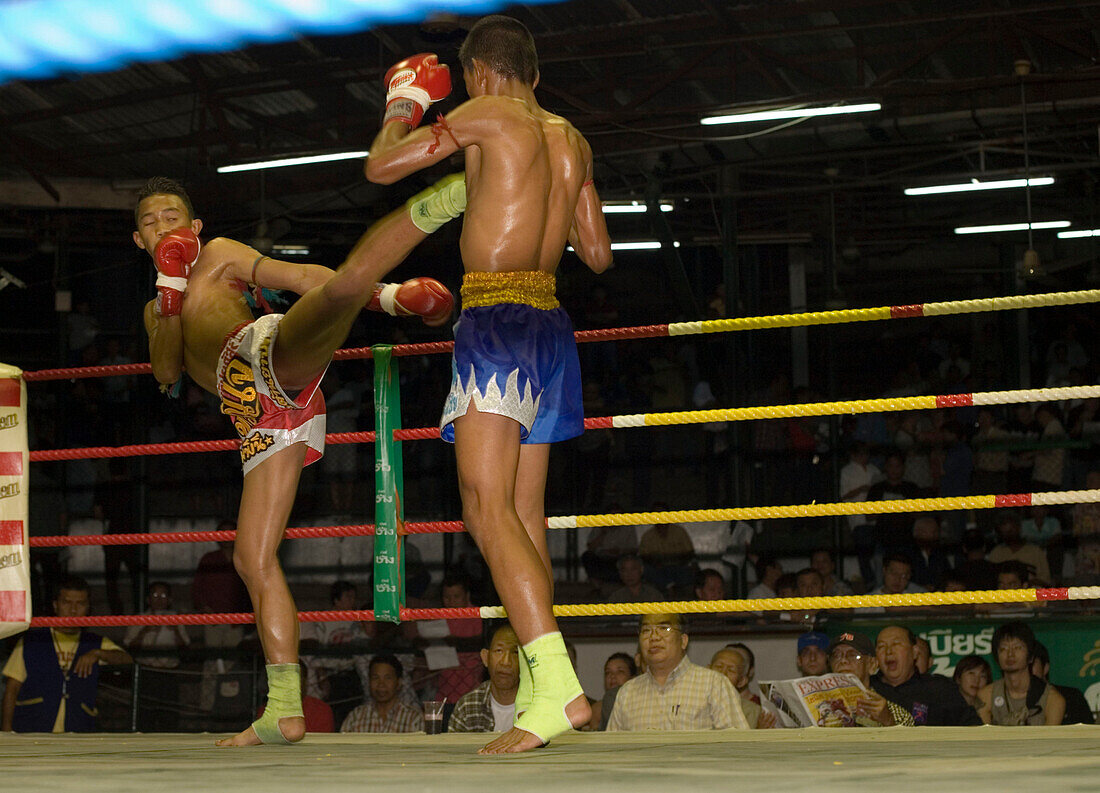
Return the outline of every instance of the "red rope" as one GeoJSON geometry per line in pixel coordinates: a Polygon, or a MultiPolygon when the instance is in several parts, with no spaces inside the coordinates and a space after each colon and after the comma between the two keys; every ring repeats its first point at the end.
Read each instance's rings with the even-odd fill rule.
{"type": "MultiPolygon", "coordinates": [[[[138,625],[195,625],[246,624],[255,623],[254,615],[249,613],[221,613],[209,614],[191,613],[150,615],[146,614],[73,617],[36,617],[31,620],[31,627],[112,627],[138,625]]],[[[400,609],[401,621],[480,618],[480,610],[477,606],[461,608],[400,609]]],[[[334,610],[330,611],[306,611],[298,613],[299,622],[374,621],[372,610],[334,610]]]]}
{"type": "MultiPolygon", "coordinates": [[[[32,371],[23,371],[22,376],[25,381],[32,382],[141,374],[149,374],[153,371],[149,362],[117,365],[47,369],[32,371]]],[[[580,331],[574,333],[577,343],[625,339],[662,337],[668,335],[668,324],[580,331]]],[[[444,353],[453,351],[453,341],[394,345],[392,355],[398,357],[444,353]]],[[[338,349],[334,354],[334,360],[366,359],[372,356],[370,347],[338,349]]]]}
{"type": "MultiPolygon", "coordinates": [[[[202,531],[65,535],[32,536],[27,539],[30,547],[55,547],[109,545],[143,545],[167,543],[225,542],[235,540],[236,532],[232,530],[222,531],[202,531]]],[[[288,539],[310,539],[334,537],[369,536],[374,534],[374,524],[361,524],[287,528],[285,534],[288,539]]],[[[403,523],[403,534],[462,533],[465,525],[460,521],[428,521],[403,523]]]]}

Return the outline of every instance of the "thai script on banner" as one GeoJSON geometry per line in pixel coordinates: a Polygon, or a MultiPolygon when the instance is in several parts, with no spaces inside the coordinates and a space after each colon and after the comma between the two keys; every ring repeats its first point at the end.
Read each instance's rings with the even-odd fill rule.
{"type": "Polygon", "coordinates": [[[27,537],[29,456],[26,411],[26,387],[19,368],[0,364],[0,638],[24,631],[28,627],[31,614],[30,579],[27,537]]]}

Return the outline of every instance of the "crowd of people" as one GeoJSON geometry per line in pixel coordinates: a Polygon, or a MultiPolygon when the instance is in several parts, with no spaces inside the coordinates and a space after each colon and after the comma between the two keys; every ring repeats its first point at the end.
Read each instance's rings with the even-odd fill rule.
{"type": "MultiPolygon", "coordinates": [[[[306,623],[302,640],[302,695],[307,731],[395,733],[424,731],[424,701],[440,703],[448,732],[502,732],[513,724],[519,679],[519,642],[508,622],[467,619],[388,626],[367,621],[306,623]]],[[[843,673],[856,677],[861,692],[844,724],[856,726],[1035,725],[1094,723],[1094,713],[1080,690],[1050,682],[1051,655],[1024,620],[1002,622],[993,633],[989,657],[973,654],[956,659],[952,678],[933,673],[930,644],[901,623],[885,624],[874,637],[846,629],[830,635],[813,629],[789,639],[794,663],[801,678],[843,673]]],[[[98,672],[102,666],[140,664],[141,675],[135,679],[140,731],[203,729],[202,722],[181,720],[182,665],[223,679],[192,656],[194,646],[248,643],[248,638],[234,626],[211,626],[201,636],[184,626],[133,626],[120,644],[87,628],[34,629],[19,637],[2,669],[5,682],[1,729],[18,731],[67,732],[96,730],[98,672]]],[[[593,717],[581,730],[637,731],[642,730],[759,729],[788,726],[758,681],[774,678],[776,672],[757,668],[756,654],[745,642],[731,642],[713,652],[705,665],[691,659],[691,628],[685,615],[666,613],[644,615],[637,624],[637,642],[612,653],[603,665],[603,690],[588,693],[593,717]]],[[[67,577],[53,602],[58,615],[80,617],[89,614],[89,586],[81,578],[67,577]]],[[[147,614],[173,614],[171,588],[162,581],[148,587],[147,614]]],[[[330,588],[333,609],[352,609],[359,605],[357,587],[339,580],[330,588]]],[[[462,577],[445,580],[447,605],[469,605],[470,591],[462,577]]],[[[204,567],[205,582],[217,585],[218,565],[213,557],[204,567]]],[[[577,651],[567,642],[574,665],[577,651]]]]}

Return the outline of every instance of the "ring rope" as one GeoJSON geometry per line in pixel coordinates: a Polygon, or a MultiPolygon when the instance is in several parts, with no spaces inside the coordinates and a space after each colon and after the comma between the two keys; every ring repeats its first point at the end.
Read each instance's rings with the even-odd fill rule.
{"type": "MultiPolygon", "coordinates": [[[[581,516],[560,516],[547,518],[548,529],[568,529],[582,527],[751,520],[792,517],[808,517],[944,511],[1100,502],[1100,489],[1001,495],[984,495],[835,503],[631,513],[615,513],[581,516]]],[[[33,536],[28,538],[30,547],[50,547],[232,541],[236,535],[236,531],[188,531],[121,534],[33,536]]],[[[286,528],[286,538],[312,538],[366,536],[374,534],[373,524],[286,528]]],[[[460,533],[465,530],[462,521],[404,522],[400,534],[460,533]]]]}
{"type": "MultiPolygon", "coordinates": [[[[1035,402],[1059,401],[1100,397],[1100,386],[1074,386],[947,395],[922,396],[687,411],[678,411],[585,418],[584,429],[630,428],[793,417],[817,416],[1035,402]]],[[[220,451],[231,451],[239,448],[239,440],[214,440],[130,445],[114,447],[86,447],[30,451],[31,462],[220,451]]],[[[373,443],[377,437],[373,430],[326,434],[326,444],[373,443]]],[[[436,439],[440,433],[437,427],[394,429],[394,439],[398,441],[436,439]]]]}
{"type": "MultiPolygon", "coordinates": [[[[1100,301],[1100,289],[1072,291],[871,308],[849,309],[698,321],[574,332],[576,342],[587,342],[728,332],[756,329],[847,323],[1068,305],[1100,301]]],[[[151,363],[51,369],[23,372],[22,376],[28,382],[151,373],[151,363]]],[[[454,342],[429,342],[392,346],[392,356],[404,356],[450,352],[454,342]]],[[[339,349],[333,354],[336,361],[371,357],[371,347],[339,349]]]]}
{"type": "MultiPolygon", "coordinates": [[[[1003,590],[978,590],[970,591],[728,600],[554,605],[554,615],[560,617],[605,616],[668,613],[720,613],[935,606],[974,604],[1019,603],[1100,599],[1100,586],[1003,590]]],[[[248,624],[256,621],[252,613],[232,613],[210,614],[148,614],[71,617],[37,617],[31,620],[32,627],[110,627],[136,625],[187,625],[248,624]]],[[[494,619],[508,616],[502,606],[484,606],[459,608],[400,609],[401,621],[473,618],[494,619]]],[[[298,616],[300,622],[374,621],[372,610],[299,611],[298,616]]]]}

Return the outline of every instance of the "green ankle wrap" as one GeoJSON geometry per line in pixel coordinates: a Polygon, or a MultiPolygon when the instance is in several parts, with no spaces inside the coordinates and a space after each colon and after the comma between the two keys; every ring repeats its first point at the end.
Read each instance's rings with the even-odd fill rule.
{"type": "Polygon", "coordinates": [[[266,707],[261,717],[251,724],[262,744],[290,744],[279,728],[279,719],[291,717],[302,717],[300,667],[298,663],[266,664],[266,670],[268,681],[268,694],[266,707]]]}
{"type": "Polygon", "coordinates": [[[515,720],[531,707],[533,696],[532,676],[524,650],[521,646],[519,650],[519,679],[518,688],[515,700],[515,720]]]}
{"type": "Polygon", "coordinates": [[[530,707],[515,722],[515,726],[536,736],[545,744],[552,738],[573,728],[565,712],[566,705],[584,694],[573,668],[560,632],[554,632],[540,637],[522,647],[532,679],[533,696],[530,707]]]}
{"type": "Polygon", "coordinates": [[[445,177],[412,198],[406,203],[412,223],[423,232],[430,234],[446,223],[462,214],[466,207],[466,188],[464,171],[445,177]]]}

